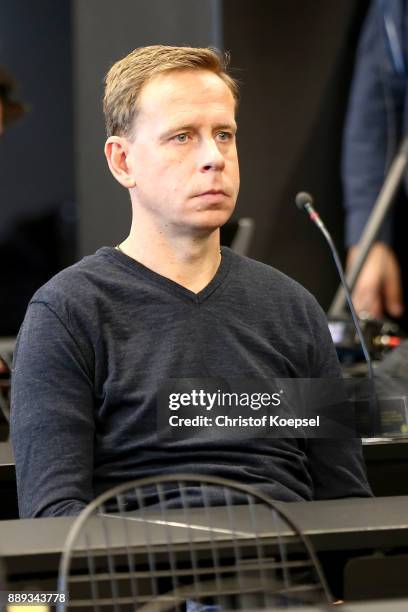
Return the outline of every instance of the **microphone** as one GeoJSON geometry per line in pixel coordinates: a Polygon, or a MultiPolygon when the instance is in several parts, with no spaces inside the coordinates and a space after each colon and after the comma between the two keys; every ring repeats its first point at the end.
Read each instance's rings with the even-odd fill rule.
{"type": "Polygon", "coordinates": [[[299,210],[305,210],[311,220],[319,229],[325,238],[329,246],[346,296],[347,301],[352,317],[362,348],[367,365],[368,375],[371,380],[375,379],[371,359],[352,300],[345,276],[342,264],[335,245],[330,234],[313,205],[313,198],[308,192],[299,192],[296,196],[295,201],[296,205],[299,210]]]}

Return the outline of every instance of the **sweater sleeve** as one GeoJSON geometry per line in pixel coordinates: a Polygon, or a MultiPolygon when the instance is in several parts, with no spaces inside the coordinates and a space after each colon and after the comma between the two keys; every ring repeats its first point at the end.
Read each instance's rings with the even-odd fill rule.
{"type": "MultiPolygon", "coordinates": [[[[330,499],[350,497],[365,497],[373,495],[367,479],[360,438],[337,439],[311,438],[307,442],[307,449],[309,468],[314,488],[314,499],[330,499]]],[[[341,371],[328,326],[326,317],[320,306],[316,303],[312,326],[314,338],[315,352],[313,378],[327,379],[327,384],[330,384],[330,379],[342,377],[341,371]]]]}
{"type": "Polygon", "coordinates": [[[16,466],[19,511],[21,517],[53,516],[78,514],[93,497],[92,483],[94,426],[92,382],[86,362],[72,332],[59,316],[45,302],[31,302],[17,340],[12,379],[11,434],[16,466]]]}

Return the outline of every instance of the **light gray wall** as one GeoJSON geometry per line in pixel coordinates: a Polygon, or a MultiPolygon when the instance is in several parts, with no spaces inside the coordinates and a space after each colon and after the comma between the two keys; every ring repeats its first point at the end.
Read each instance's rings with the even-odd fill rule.
{"type": "Polygon", "coordinates": [[[74,0],[73,30],[74,34],[74,72],[76,143],[75,150],[77,195],[79,214],[79,256],[91,253],[101,246],[118,243],[127,235],[130,224],[130,204],[128,194],[112,177],[107,167],[103,152],[105,137],[102,109],[103,79],[109,67],[116,61],[138,46],[157,44],[204,46],[213,45],[222,46],[221,34],[222,30],[220,0],[116,0],[74,0]]]}

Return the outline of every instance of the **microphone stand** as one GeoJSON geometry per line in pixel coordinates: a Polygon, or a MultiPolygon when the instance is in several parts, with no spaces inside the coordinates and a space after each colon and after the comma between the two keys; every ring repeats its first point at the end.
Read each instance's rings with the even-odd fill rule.
{"type": "MultiPolygon", "coordinates": [[[[403,178],[408,162],[408,135],[405,136],[399,149],[393,161],[366,225],[362,235],[358,244],[358,253],[354,262],[346,276],[346,281],[350,291],[352,291],[370,250],[372,245],[376,238],[386,215],[391,207],[396,193],[403,178]]],[[[328,312],[328,317],[337,318],[342,316],[346,301],[345,293],[342,284],[340,284],[328,312]]]]}
{"type": "Polygon", "coordinates": [[[299,210],[304,209],[313,223],[315,224],[323,235],[329,246],[346,296],[347,301],[352,317],[363,351],[367,366],[369,389],[368,404],[369,402],[369,422],[371,429],[368,435],[371,437],[378,435],[381,430],[381,418],[376,393],[374,378],[374,373],[371,359],[351,297],[351,295],[344,274],[340,258],[333,240],[330,234],[313,205],[313,199],[311,195],[305,192],[301,192],[297,194],[295,201],[299,210]]]}

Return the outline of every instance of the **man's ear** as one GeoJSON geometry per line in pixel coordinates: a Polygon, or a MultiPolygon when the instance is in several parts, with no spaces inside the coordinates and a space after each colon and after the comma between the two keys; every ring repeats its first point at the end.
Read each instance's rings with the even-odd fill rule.
{"type": "Polygon", "coordinates": [[[133,175],[132,166],[128,163],[129,147],[129,142],[126,138],[118,136],[110,136],[106,141],[104,149],[105,154],[109,168],[113,175],[120,184],[129,189],[135,187],[135,180],[133,175]]]}

